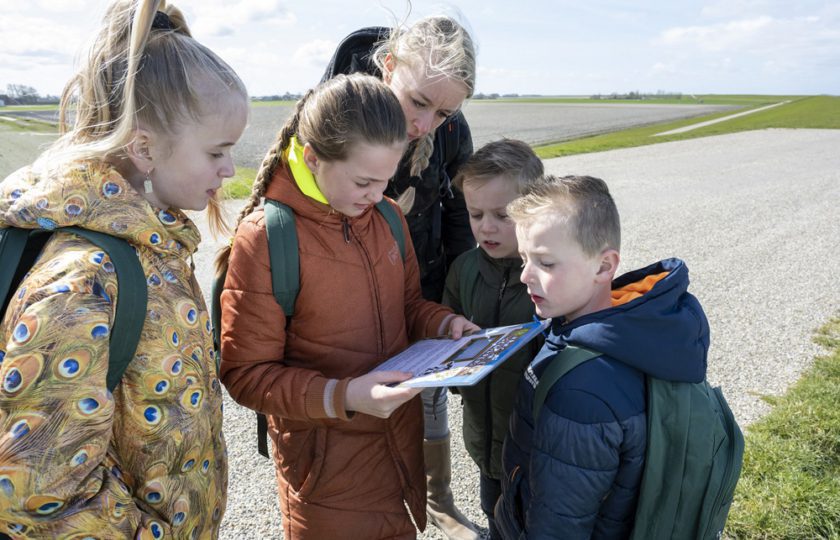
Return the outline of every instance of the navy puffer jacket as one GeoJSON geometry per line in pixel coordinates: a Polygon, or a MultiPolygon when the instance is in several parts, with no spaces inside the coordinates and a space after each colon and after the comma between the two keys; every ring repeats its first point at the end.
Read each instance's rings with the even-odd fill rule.
{"type": "Polygon", "coordinates": [[[503,451],[503,493],[496,508],[496,519],[505,539],[528,538],[573,540],[593,538],[618,539],[630,536],[644,463],[646,440],[645,374],[672,381],[699,382],[704,379],[709,341],[709,326],[699,302],[688,291],[688,268],[679,259],[669,259],[619,277],[613,284],[613,307],[584,316],[565,325],[563,319],[554,319],[546,344],[523,376],[503,451]],[[549,362],[568,344],[582,346],[605,353],[579,366],[555,383],[548,394],[535,427],[532,414],[534,389],[549,362]]]}

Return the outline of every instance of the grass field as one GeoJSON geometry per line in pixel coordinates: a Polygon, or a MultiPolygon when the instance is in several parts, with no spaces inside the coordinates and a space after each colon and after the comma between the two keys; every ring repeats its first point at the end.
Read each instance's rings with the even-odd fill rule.
{"type": "Polygon", "coordinates": [[[493,100],[483,100],[488,103],[500,102],[540,103],[601,104],[667,104],[690,105],[704,104],[711,105],[735,105],[749,107],[765,105],[781,101],[798,99],[804,96],[751,95],[721,95],[710,94],[690,96],[685,95],[681,98],[660,98],[654,97],[643,99],[593,99],[589,97],[531,97],[501,98],[493,100]]]}
{"type": "MultiPolygon", "coordinates": [[[[787,104],[683,133],[660,136],[655,134],[727,116],[732,112],[719,113],[691,119],[636,128],[539,147],[535,149],[538,155],[544,159],[561,156],[645,145],[750,130],[772,128],[817,128],[840,129],[840,97],[830,96],[813,96],[796,98],[787,104]]],[[[754,101],[749,109],[767,106],[767,101],[754,101]]],[[[753,97],[744,95],[744,102],[753,97]]]]}
{"type": "Polygon", "coordinates": [[[774,408],[770,414],[749,427],[746,434],[746,449],[743,469],[726,529],[727,537],[739,539],[794,540],[840,539],[840,399],[840,319],[834,319],[818,332],[816,339],[829,350],[827,355],[816,359],[813,367],[782,397],[767,399],[774,408]]]}
{"type": "Polygon", "coordinates": [[[22,117],[3,117],[0,111],[0,127],[16,131],[47,133],[54,133],[57,131],[55,125],[37,119],[22,117]]]}

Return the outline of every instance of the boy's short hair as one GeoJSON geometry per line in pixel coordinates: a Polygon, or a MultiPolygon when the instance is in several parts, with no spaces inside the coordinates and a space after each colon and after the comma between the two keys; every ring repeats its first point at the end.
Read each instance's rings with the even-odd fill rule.
{"type": "Polygon", "coordinates": [[[567,226],[571,236],[588,256],[595,256],[607,249],[620,250],[620,220],[617,208],[606,183],[601,179],[589,176],[572,176],[556,177],[548,174],[542,181],[535,184],[527,193],[511,202],[507,208],[508,215],[518,224],[527,224],[541,218],[554,220],[567,226]]]}
{"type": "Polygon", "coordinates": [[[464,184],[475,184],[482,183],[494,177],[503,176],[515,182],[518,194],[524,194],[532,183],[540,179],[544,173],[543,163],[527,143],[519,140],[505,138],[487,144],[474,153],[459,169],[453,183],[463,193],[464,184]]]}

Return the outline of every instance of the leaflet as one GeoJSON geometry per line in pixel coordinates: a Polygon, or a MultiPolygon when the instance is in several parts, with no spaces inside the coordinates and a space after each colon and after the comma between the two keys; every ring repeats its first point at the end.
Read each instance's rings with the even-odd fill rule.
{"type": "Polygon", "coordinates": [[[537,336],[549,326],[549,320],[486,329],[455,340],[444,337],[420,340],[378,366],[374,371],[393,370],[411,372],[414,377],[397,385],[411,387],[468,386],[474,385],[510,357],[519,349],[537,336]]]}

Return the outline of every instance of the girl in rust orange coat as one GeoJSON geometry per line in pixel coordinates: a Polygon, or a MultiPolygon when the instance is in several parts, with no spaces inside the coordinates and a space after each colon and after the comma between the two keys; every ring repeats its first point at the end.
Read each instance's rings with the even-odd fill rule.
{"type": "Polygon", "coordinates": [[[421,298],[418,264],[403,219],[406,253],[404,261],[386,219],[375,209],[407,146],[405,120],[398,101],[386,85],[374,77],[356,74],[330,79],[304,96],[263,162],[249,202],[241,213],[232,248],[220,254],[220,268],[229,265],[221,302],[222,381],[235,401],[267,415],[273,444],[285,538],[415,538],[416,531],[405,504],[422,530],[425,526],[425,484],[422,453],[423,421],[419,390],[387,386],[410,377],[407,373],[369,371],[416,339],[446,333],[456,337],[476,327],[447,308],[421,298]],[[282,202],[293,210],[299,243],[300,285],[294,316],[287,319],[272,293],[264,214],[257,206],[262,196],[282,202]]]}

